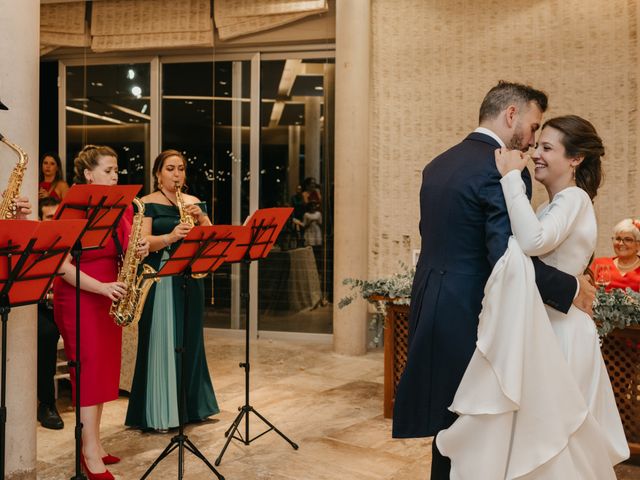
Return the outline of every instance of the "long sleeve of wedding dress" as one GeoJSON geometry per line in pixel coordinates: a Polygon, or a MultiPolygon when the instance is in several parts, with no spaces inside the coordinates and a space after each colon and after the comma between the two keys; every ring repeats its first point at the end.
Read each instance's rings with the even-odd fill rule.
{"type": "Polygon", "coordinates": [[[526,195],[524,182],[523,184],[519,170],[512,170],[501,179],[501,183],[512,227],[512,231],[524,253],[530,256],[540,256],[553,250],[563,243],[574,229],[577,221],[591,205],[591,201],[585,191],[578,187],[570,187],[558,192],[551,203],[544,209],[544,213],[539,219],[535,214],[526,195]]]}

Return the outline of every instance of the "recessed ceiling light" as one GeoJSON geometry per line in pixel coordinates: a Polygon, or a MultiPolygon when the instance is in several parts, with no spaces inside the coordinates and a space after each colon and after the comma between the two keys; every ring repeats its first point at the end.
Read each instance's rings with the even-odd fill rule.
{"type": "Polygon", "coordinates": [[[127,76],[128,79],[134,79],[135,77],[135,71],[132,69],[128,69],[127,76]]]}
{"type": "Polygon", "coordinates": [[[137,86],[133,86],[131,89],[131,93],[138,98],[140,98],[142,91],[141,87],[137,86]]]}
{"type": "Polygon", "coordinates": [[[315,86],[314,89],[318,91],[323,91],[323,86],[315,86]]]}

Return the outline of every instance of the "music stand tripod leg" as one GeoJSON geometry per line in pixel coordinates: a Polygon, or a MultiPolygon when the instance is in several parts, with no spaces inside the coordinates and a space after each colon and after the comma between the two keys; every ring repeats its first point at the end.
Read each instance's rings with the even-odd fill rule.
{"type": "MultiPolygon", "coordinates": [[[[230,427],[225,433],[227,439],[220,453],[215,462],[216,466],[220,465],[223,456],[230,442],[234,438],[240,440],[243,444],[248,445],[253,441],[272,430],[278,434],[292,446],[296,450],[300,447],[290,439],[250,405],[249,397],[250,393],[250,378],[249,374],[250,370],[250,337],[249,333],[250,329],[250,293],[246,291],[240,295],[244,298],[245,306],[245,361],[238,365],[245,370],[245,404],[239,408],[240,411],[230,427]],[[252,439],[249,432],[249,414],[252,412],[270,428],[252,439]],[[238,431],[240,422],[245,416],[245,436],[243,439],[238,431]],[[235,437],[236,431],[240,437],[235,437]]],[[[247,268],[246,270],[248,276],[250,260],[243,261],[247,268]]]]}
{"type": "Polygon", "coordinates": [[[80,340],[80,331],[81,327],[80,316],[80,307],[81,303],[80,296],[80,266],[82,247],[80,240],[78,240],[72,250],[72,256],[74,259],[76,270],[75,280],[77,285],[75,286],[76,294],[76,360],[68,362],[69,367],[75,368],[75,381],[76,385],[75,392],[75,427],[74,431],[75,439],[75,474],[70,480],[86,480],[87,478],[84,474],[81,466],[82,444],[82,433],[83,425],[81,419],[80,401],[81,395],[80,391],[81,381],[81,370],[80,353],[81,349],[80,340]]]}
{"type": "Polygon", "coordinates": [[[180,379],[178,391],[178,412],[179,432],[171,439],[169,444],[158,457],[140,479],[144,480],[156,466],[174,450],[178,449],[178,479],[182,480],[184,473],[184,450],[185,448],[203,461],[219,480],[225,480],[224,478],[188,438],[184,431],[184,419],[186,416],[186,395],[185,364],[184,357],[187,334],[188,313],[189,298],[188,281],[191,275],[191,269],[187,268],[181,275],[183,280],[182,284],[184,305],[183,306],[183,325],[181,346],[176,346],[175,350],[180,360],[180,379]]]}
{"type": "Polygon", "coordinates": [[[7,360],[7,324],[10,309],[8,295],[3,295],[0,301],[0,310],[2,325],[2,352],[1,367],[0,420],[0,478],[4,479],[5,469],[5,456],[6,434],[6,422],[7,418],[6,399],[6,382],[7,370],[6,366],[7,360]]]}

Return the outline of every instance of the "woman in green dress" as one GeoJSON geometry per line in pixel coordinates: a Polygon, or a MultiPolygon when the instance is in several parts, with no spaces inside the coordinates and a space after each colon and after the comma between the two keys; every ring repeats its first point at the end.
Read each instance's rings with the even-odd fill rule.
{"type": "MultiPolygon", "coordinates": [[[[181,344],[183,332],[184,302],[183,277],[163,277],[160,281],[151,288],[139,324],[139,337],[136,364],[125,424],[145,430],[152,429],[162,432],[178,426],[178,396],[180,368],[180,360],[175,351],[175,346],[181,344]]],[[[176,195],[176,185],[184,186],[186,174],[186,162],[180,151],[166,150],[155,159],[153,170],[155,183],[154,192],[142,198],[145,205],[145,214],[143,230],[149,240],[151,253],[145,261],[157,271],[173,250],[191,229],[192,225],[181,222],[176,195]]],[[[188,278],[188,308],[187,334],[184,344],[186,391],[185,423],[199,421],[219,412],[206,360],[203,335],[204,293],[203,279],[188,278]]],[[[192,217],[196,225],[212,225],[205,211],[206,205],[193,196],[183,193],[184,212],[192,217]]]]}

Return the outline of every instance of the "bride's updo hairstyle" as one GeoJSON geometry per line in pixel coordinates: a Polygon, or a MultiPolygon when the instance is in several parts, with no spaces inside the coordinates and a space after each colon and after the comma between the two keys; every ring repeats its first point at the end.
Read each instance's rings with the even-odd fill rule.
{"type": "Polygon", "coordinates": [[[86,184],[87,180],[84,174],[85,169],[91,171],[96,168],[101,157],[111,156],[117,159],[117,154],[112,148],[105,146],[86,145],[77,155],[74,161],[74,183],[81,184],[86,184]]]}
{"type": "Polygon", "coordinates": [[[601,157],[606,153],[602,141],[593,125],[585,119],[575,115],[567,115],[549,119],[542,128],[549,126],[561,132],[562,136],[561,142],[565,148],[565,154],[566,158],[582,157],[583,161],[575,168],[575,179],[576,185],[584,190],[592,200],[596,197],[602,178],[601,157]]]}

